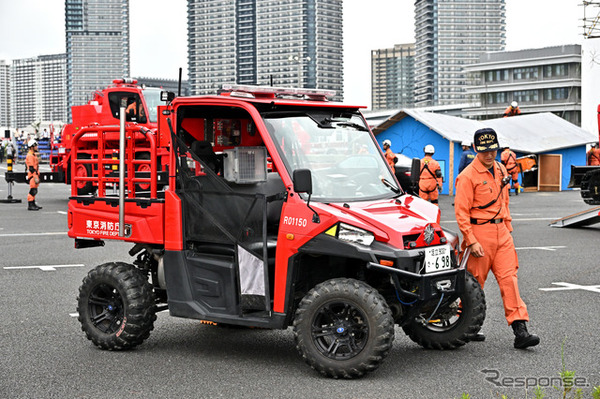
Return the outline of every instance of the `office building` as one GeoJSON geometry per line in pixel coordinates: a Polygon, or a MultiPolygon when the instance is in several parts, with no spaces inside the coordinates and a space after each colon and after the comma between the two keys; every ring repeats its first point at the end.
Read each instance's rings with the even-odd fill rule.
{"type": "Polygon", "coordinates": [[[270,1],[266,0],[188,0],[188,71],[191,94],[216,94],[224,83],[284,86],[336,90],[338,99],[343,99],[342,0],[308,0],[300,2],[293,0],[270,1]]]}
{"type": "MultiPolygon", "coordinates": [[[[0,60],[0,127],[6,128],[10,126],[10,65],[4,60],[0,60]]],[[[4,138],[4,130],[0,134],[0,139],[4,138]]]]}
{"type": "Polygon", "coordinates": [[[478,62],[465,68],[470,81],[466,91],[474,107],[465,110],[464,116],[476,119],[488,119],[501,117],[507,106],[513,101],[517,101],[522,114],[545,112],[551,112],[576,125],[581,126],[581,45],[565,45],[542,48],[481,54],[478,62]]]}
{"type": "Polygon", "coordinates": [[[414,44],[397,44],[393,48],[373,50],[371,52],[371,88],[372,110],[400,108],[409,108],[414,106],[414,64],[415,48],[414,44]]]}
{"type": "MultiPolygon", "coordinates": [[[[69,111],[71,105],[79,105],[84,104],[88,101],[95,90],[103,88],[112,83],[114,79],[129,77],[130,73],[129,14],[129,0],[65,0],[66,45],[67,59],[67,82],[69,111]]],[[[153,30],[158,27],[148,27],[153,30]]]]}
{"type": "Polygon", "coordinates": [[[67,105],[66,100],[67,96],[66,79],[66,53],[51,55],[44,55],[32,58],[13,60],[10,73],[10,85],[11,127],[21,129],[28,127],[37,123],[49,121],[65,121],[67,117],[67,105]]]}
{"type": "Polygon", "coordinates": [[[466,76],[463,68],[477,61],[482,53],[494,51],[502,51],[505,47],[505,0],[415,0],[415,105],[419,107],[437,105],[447,105],[465,101],[466,76]]]}

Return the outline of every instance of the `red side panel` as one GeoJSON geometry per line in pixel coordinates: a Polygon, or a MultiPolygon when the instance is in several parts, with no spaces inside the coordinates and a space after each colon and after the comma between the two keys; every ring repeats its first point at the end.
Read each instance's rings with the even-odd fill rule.
{"type": "Polygon", "coordinates": [[[165,226],[165,233],[164,242],[166,250],[170,250],[179,251],[183,249],[182,222],[182,211],[181,200],[175,193],[169,190],[165,192],[165,212],[164,216],[165,226]]]}
{"type": "Polygon", "coordinates": [[[163,244],[164,238],[164,210],[165,204],[160,202],[141,204],[130,202],[125,202],[125,224],[130,233],[127,237],[118,237],[119,229],[119,214],[118,207],[99,200],[86,204],[85,201],[69,200],[69,219],[70,223],[68,235],[73,238],[116,239],[139,243],[163,244]]]}

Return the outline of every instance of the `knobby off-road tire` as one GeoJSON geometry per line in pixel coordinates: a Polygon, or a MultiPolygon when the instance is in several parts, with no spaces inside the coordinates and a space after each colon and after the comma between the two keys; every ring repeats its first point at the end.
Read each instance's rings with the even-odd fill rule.
{"type": "Polygon", "coordinates": [[[466,274],[465,290],[457,300],[442,305],[433,316],[431,315],[439,300],[433,300],[423,308],[423,312],[415,319],[403,327],[404,332],[416,343],[427,349],[455,349],[466,344],[480,330],[486,316],[486,305],[484,292],[479,284],[471,274],[466,274]],[[430,321],[424,324],[426,320],[430,321]]]}
{"type": "Polygon", "coordinates": [[[108,350],[123,350],[132,348],[140,344],[149,337],[153,324],[156,319],[154,298],[152,288],[144,274],[132,265],[124,263],[117,262],[103,264],[91,270],[84,279],[79,291],[77,310],[79,314],[78,318],[87,337],[98,347],[108,350]]]}
{"type": "Polygon", "coordinates": [[[351,279],[332,279],[316,286],[302,299],[296,312],[293,326],[296,346],[301,356],[311,367],[327,377],[338,378],[357,378],[378,368],[388,354],[394,340],[394,324],[389,307],[382,296],[374,289],[363,282],[351,279]]]}

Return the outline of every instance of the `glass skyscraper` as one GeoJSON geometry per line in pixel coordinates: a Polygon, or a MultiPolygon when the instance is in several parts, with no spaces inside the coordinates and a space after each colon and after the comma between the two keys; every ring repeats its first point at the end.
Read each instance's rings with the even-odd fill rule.
{"type": "Polygon", "coordinates": [[[65,121],[67,116],[66,93],[66,55],[64,54],[46,55],[30,58],[13,60],[10,76],[11,100],[11,126],[20,129],[27,127],[33,123],[48,121],[65,121]]]}
{"type": "Polygon", "coordinates": [[[343,99],[342,0],[278,0],[188,0],[188,70],[191,94],[214,94],[225,83],[268,85],[325,89],[334,90],[338,93],[336,99],[343,99]]]}
{"type": "MultiPolygon", "coordinates": [[[[10,65],[4,60],[0,60],[0,127],[5,128],[10,125],[10,65]]],[[[4,136],[4,131],[0,131],[0,141],[4,136]]]]}
{"type": "Polygon", "coordinates": [[[67,59],[67,89],[69,112],[70,106],[85,104],[91,97],[91,93],[108,85],[115,79],[129,77],[130,73],[129,10],[129,0],[65,0],[66,45],[67,59]]]}
{"type": "Polygon", "coordinates": [[[414,104],[414,63],[415,47],[413,43],[410,44],[399,44],[391,48],[371,50],[371,86],[372,110],[403,108],[411,108],[414,104]]]}
{"type": "Polygon", "coordinates": [[[503,51],[505,47],[506,20],[505,15],[505,0],[415,0],[415,7],[415,102],[415,106],[449,105],[466,101],[465,87],[467,80],[463,67],[477,62],[482,52],[503,51]]]}

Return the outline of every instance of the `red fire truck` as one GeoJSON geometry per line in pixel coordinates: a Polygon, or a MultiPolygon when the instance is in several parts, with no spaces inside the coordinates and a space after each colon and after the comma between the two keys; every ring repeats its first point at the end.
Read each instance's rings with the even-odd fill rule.
{"type": "MultiPolygon", "coordinates": [[[[126,120],[128,124],[145,128],[148,134],[155,134],[157,126],[157,106],[161,105],[160,98],[161,88],[149,88],[137,85],[137,81],[129,79],[113,80],[113,85],[93,93],[93,98],[86,105],[71,106],[72,123],[64,126],[60,135],[60,140],[56,140],[52,131],[50,156],[49,161],[52,172],[43,172],[39,178],[44,182],[60,182],[71,183],[71,156],[72,136],[85,127],[96,125],[108,126],[113,125],[118,125],[120,104],[124,102],[126,106],[126,120]]],[[[98,157],[96,150],[97,146],[95,133],[91,132],[80,140],[81,149],[77,155],[82,159],[94,159],[98,157]]],[[[91,176],[98,173],[90,164],[78,164],[74,170],[77,176],[91,176]]],[[[135,143],[139,147],[136,152],[136,157],[140,159],[149,159],[148,148],[148,141],[144,138],[135,143]]],[[[118,149],[118,135],[104,137],[108,142],[103,146],[106,150],[105,156],[112,157],[111,151],[118,149]]],[[[11,172],[6,173],[6,180],[10,182],[26,183],[26,172],[11,172]]],[[[77,182],[78,194],[87,194],[93,192],[96,188],[91,180],[87,182],[77,182]]],[[[147,164],[139,164],[140,173],[149,172],[147,164]]]]}
{"type": "Polygon", "coordinates": [[[107,139],[120,129],[115,126],[93,126],[80,129],[72,138],[71,169],[91,165],[99,172],[91,176],[72,175],[72,193],[68,209],[68,233],[78,248],[104,245],[106,240],[121,240],[132,243],[132,263],[111,262],[94,267],[83,280],[78,297],[78,318],[87,337],[98,347],[110,350],[129,349],[149,338],[158,311],[168,310],[171,316],[197,319],[209,324],[284,329],[292,326],[299,355],[314,369],[332,378],[356,378],[378,368],[391,350],[396,324],[414,341],[426,348],[451,349],[464,345],[479,331],[485,317],[485,297],[477,281],[465,271],[465,260],[459,263],[458,236],[440,226],[440,208],[402,191],[357,106],[329,102],[331,91],[244,86],[226,86],[218,96],[179,97],[163,92],[167,105],[158,108],[158,130],[152,135],[136,125],[123,126],[123,149],[116,158],[105,156],[107,139]],[[328,153],[319,146],[333,136],[346,140],[345,150],[328,153]],[[96,136],[98,158],[83,158],[77,155],[89,151],[86,135],[96,136]],[[165,150],[168,181],[159,183],[157,168],[165,150]],[[96,195],[78,195],[77,184],[92,182],[97,189],[96,195]],[[149,159],[138,159],[136,140],[147,139],[149,159]],[[149,173],[143,176],[133,173],[140,164],[148,165],[149,173]],[[137,189],[144,183],[150,190],[137,189]]]}

